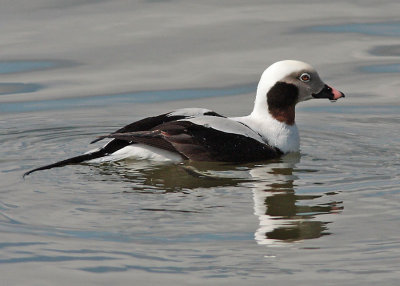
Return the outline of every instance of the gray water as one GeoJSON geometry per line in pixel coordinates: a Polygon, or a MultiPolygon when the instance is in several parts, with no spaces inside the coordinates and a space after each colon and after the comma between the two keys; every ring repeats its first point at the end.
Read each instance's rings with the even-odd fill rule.
{"type": "Polygon", "coordinates": [[[398,285],[400,276],[400,199],[400,103],[400,41],[399,3],[395,1],[313,1],[309,4],[297,1],[219,1],[136,1],[36,1],[2,2],[0,12],[0,262],[0,285],[264,285],[398,285]],[[22,174],[32,168],[82,153],[95,147],[88,144],[92,139],[141,118],[184,107],[205,107],[227,115],[245,115],[251,111],[256,84],[262,71],[273,62],[289,58],[300,59],[315,66],[325,81],[346,93],[346,98],[333,104],[321,99],[298,105],[296,118],[301,134],[301,152],[272,162],[238,165],[204,163],[175,165],[130,160],[101,165],[76,165],[36,173],[22,180],[22,174]]]}

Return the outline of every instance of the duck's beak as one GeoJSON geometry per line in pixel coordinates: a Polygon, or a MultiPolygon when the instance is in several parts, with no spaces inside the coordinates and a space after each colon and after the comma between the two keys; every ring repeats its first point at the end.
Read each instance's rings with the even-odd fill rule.
{"type": "Polygon", "coordinates": [[[315,94],[312,94],[312,97],[315,98],[327,98],[331,100],[336,100],[343,97],[344,99],[345,95],[343,93],[336,89],[325,84],[325,85],[321,91],[315,94]]]}

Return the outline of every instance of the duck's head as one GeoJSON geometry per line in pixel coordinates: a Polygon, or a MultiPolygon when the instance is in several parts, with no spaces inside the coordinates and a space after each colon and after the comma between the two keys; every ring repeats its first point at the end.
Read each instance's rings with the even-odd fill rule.
{"type": "Polygon", "coordinates": [[[314,68],[310,65],[301,61],[287,60],[274,63],[263,72],[257,88],[257,94],[253,114],[261,115],[267,111],[274,117],[280,121],[284,121],[288,123],[294,122],[294,109],[295,105],[300,102],[315,98],[325,98],[334,101],[344,96],[343,93],[328,85],[323,82],[314,68]],[[285,113],[288,113],[293,118],[285,119],[285,113]]]}

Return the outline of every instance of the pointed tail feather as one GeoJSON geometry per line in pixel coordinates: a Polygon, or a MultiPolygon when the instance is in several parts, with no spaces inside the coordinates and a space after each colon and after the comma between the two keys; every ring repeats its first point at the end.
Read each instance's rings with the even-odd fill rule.
{"type": "Polygon", "coordinates": [[[106,138],[108,137],[106,136],[100,136],[90,142],[89,144],[93,144],[106,138]]]}
{"type": "Polygon", "coordinates": [[[54,163],[33,169],[23,174],[23,178],[24,177],[32,173],[40,170],[44,170],[59,167],[61,167],[72,164],[76,164],[89,160],[95,159],[106,155],[107,154],[106,150],[102,149],[99,150],[94,152],[93,152],[74,157],[54,163]]]}

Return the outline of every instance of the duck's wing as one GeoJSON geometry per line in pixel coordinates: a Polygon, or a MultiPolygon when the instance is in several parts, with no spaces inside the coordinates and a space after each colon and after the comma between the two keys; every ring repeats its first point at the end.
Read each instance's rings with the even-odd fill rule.
{"type": "Polygon", "coordinates": [[[236,121],[226,118],[213,118],[209,116],[204,116],[191,119],[174,121],[168,122],[160,125],[148,131],[141,131],[110,134],[104,137],[119,139],[124,141],[140,143],[166,150],[178,153],[185,158],[195,161],[212,161],[235,162],[253,162],[271,159],[279,157],[283,153],[278,149],[273,147],[265,143],[261,137],[255,132],[246,126],[236,121]]]}
{"type": "MultiPolygon", "coordinates": [[[[157,126],[168,122],[185,119],[198,117],[202,116],[206,116],[225,117],[213,111],[208,109],[198,108],[185,108],[183,109],[178,109],[178,110],[163,114],[157,116],[149,117],[143,119],[132,123],[121,128],[111,134],[151,130],[157,126]]],[[[107,137],[103,137],[101,136],[90,142],[91,144],[99,141],[107,137]]]]}

